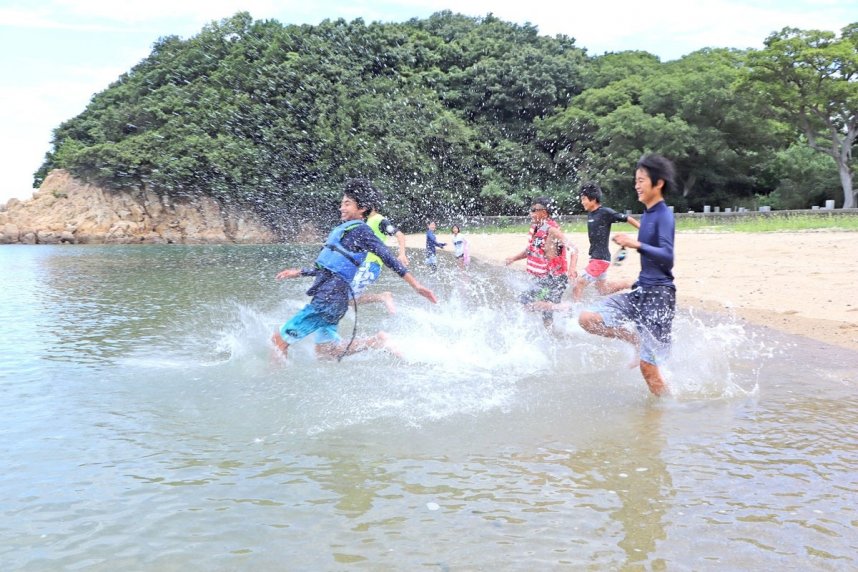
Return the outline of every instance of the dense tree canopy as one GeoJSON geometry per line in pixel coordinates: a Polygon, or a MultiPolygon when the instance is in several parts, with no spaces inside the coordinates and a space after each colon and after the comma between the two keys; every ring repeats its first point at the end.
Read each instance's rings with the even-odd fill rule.
{"type": "Polygon", "coordinates": [[[858,191],[853,184],[852,150],[858,137],[858,22],[844,28],[839,39],[833,32],[816,30],[804,31],[793,28],[786,28],[768,37],[763,50],[751,53],[748,62],[751,72],[749,84],[767,97],[774,104],[770,108],[774,115],[780,115],[800,132],[811,147],[832,157],[837,164],[844,197],[843,208],[855,207],[858,191]]]}
{"type": "MultiPolygon", "coordinates": [[[[682,195],[668,199],[682,209],[711,204],[749,203],[766,196],[793,205],[802,201],[795,188],[783,184],[798,173],[784,159],[798,141],[787,115],[759,114],[760,90],[742,89],[750,54],[722,49],[703,50],[666,64],[646,52],[626,52],[590,57],[569,36],[542,37],[534,26],[506,23],[494,17],[473,18],[442,11],[427,19],[388,24],[326,20],[315,26],[285,26],[273,20],[254,21],[246,12],[208,25],[194,38],[159,38],[149,56],[92,99],[85,111],[55,129],[52,149],[36,177],[38,183],[51,168],[63,167],[82,178],[113,189],[146,187],[171,197],[207,195],[255,209],[279,229],[305,217],[330,222],[345,178],[356,175],[371,177],[386,194],[385,212],[415,228],[428,217],[450,220],[474,215],[521,214],[530,196],[548,194],[566,212],[580,211],[576,192],[584,180],[597,179],[608,193],[607,205],[639,210],[631,185],[633,165],[643,152],[660,152],[676,160],[682,183],[682,195]]],[[[831,195],[835,188],[817,188],[805,194],[808,201],[831,195]]],[[[833,184],[830,176],[813,179],[824,186],[833,184]]]]}

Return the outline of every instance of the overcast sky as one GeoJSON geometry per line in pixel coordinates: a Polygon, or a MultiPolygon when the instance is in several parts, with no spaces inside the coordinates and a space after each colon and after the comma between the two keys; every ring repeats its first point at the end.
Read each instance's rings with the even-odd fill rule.
{"type": "Polygon", "coordinates": [[[275,19],[284,24],[316,24],[326,19],[400,22],[448,9],[471,16],[484,16],[490,12],[504,21],[533,24],[545,35],[565,34],[576,39],[576,44],[592,55],[631,49],[646,50],[666,62],[705,47],[760,48],[766,36],[786,26],[839,32],[848,23],[858,21],[857,0],[708,0],[699,4],[693,0],[607,0],[587,2],[480,0],[451,3],[433,0],[401,0],[397,2],[354,0],[149,0],[134,2],[119,0],[0,0],[0,182],[0,204],[12,197],[25,198],[32,196],[32,177],[50,148],[52,129],[83,111],[91,97],[147,56],[155,40],[172,34],[186,39],[198,33],[205,24],[226,18],[239,11],[248,11],[254,19],[275,19]],[[465,3],[467,8],[452,9],[465,3]]]}

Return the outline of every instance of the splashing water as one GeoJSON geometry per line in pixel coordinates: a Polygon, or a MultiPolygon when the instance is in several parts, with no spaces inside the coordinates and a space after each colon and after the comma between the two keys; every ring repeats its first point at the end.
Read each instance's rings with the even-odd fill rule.
{"type": "MultiPolygon", "coordinates": [[[[291,392],[279,430],[313,433],[384,419],[412,426],[451,417],[532,408],[536,402],[557,401],[575,412],[600,403],[606,394],[647,395],[637,367],[628,367],[634,353],[628,344],[587,334],[577,325],[577,312],[555,314],[555,334],[544,329],[540,315],[525,311],[515,298],[522,285],[520,274],[479,264],[470,275],[440,272],[431,278],[441,303],[429,305],[388,272],[376,287],[391,290],[397,299],[398,313],[389,316],[381,305],[362,305],[357,308],[358,337],[386,330],[400,356],[375,349],[335,362],[319,361],[314,354],[312,336],[292,346],[287,360],[274,358],[269,335],[286,319],[308,301],[302,290],[307,284],[289,283],[280,302],[267,298],[242,303],[234,299],[194,306],[192,315],[173,322],[170,329],[123,361],[141,377],[164,378],[163,369],[198,372],[197,376],[219,387],[253,387],[260,392],[291,392]]],[[[736,323],[707,321],[681,311],[674,324],[674,356],[663,368],[674,399],[729,399],[755,393],[762,361],[769,358],[774,350],[736,323]]],[[[346,341],[351,334],[356,312],[351,308],[339,327],[346,341]]]]}

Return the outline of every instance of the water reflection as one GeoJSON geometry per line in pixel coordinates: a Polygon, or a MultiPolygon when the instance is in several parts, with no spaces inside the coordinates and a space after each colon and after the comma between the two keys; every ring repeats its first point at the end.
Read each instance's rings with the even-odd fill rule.
{"type": "MultiPolygon", "coordinates": [[[[656,551],[657,542],[666,538],[664,518],[674,496],[673,484],[666,465],[662,458],[662,451],[666,443],[662,427],[663,407],[646,407],[641,416],[630,420],[629,437],[619,457],[614,450],[604,464],[614,466],[604,476],[604,487],[617,495],[621,505],[610,514],[623,527],[622,538],[617,545],[625,551],[626,560],[625,565],[648,561],[656,551]]],[[[664,560],[658,559],[651,563],[653,568],[664,567],[664,560]]]]}
{"type": "Polygon", "coordinates": [[[248,300],[257,301],[262,296],[275,294],[275,288],[266,270],[297,254],[297,250],[285,247],[175,246],[144,245],[129,247],[45,247],[49,255],[41,257],[33,273],[42,286],[36,290],[37,303],[51,319],[41,321],[38,335],[46,341],[46,357],[51,360],[96,363],[126,354],[136,346],[160,342],[171,334],[170,329],[178,328],[211,305],[248,300]]]}

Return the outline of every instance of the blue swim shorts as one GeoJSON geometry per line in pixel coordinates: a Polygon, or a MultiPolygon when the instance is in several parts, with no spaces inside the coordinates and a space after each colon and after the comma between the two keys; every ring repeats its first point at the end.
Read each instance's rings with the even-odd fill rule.
{"type": "Polygon", "coordinates": [[[315,344],[337,343],[341,340],[337,330],[337,323],[332,323],[325,319],[312,304],[308,304],[296,314],[280,328],[279,332],[284,341],[291,345],[315,331],[315,344]]]}
{"type": "Polygon", "coordinates": [[[367,262],[365,261],[358,269],[351,283],[351,290],[355,298],[359,296],[372,284],[378,279],[381,271],[381,265],[374,261],[367,262]]]}
{"type": "Polygon", "coordinates": [[[670,355],[672,321],[675,315],[676,292],[674,286],[636,286],[629,292],[619,293],[599,301],[587,309],[600,315],[605,325],[610,328],[622,327],[626,323],[634,323],[640,340],[640,359],[654,365],[661,365],[670,355]]]}

